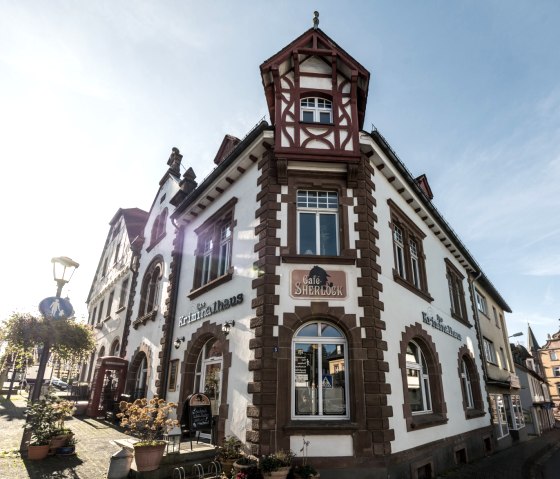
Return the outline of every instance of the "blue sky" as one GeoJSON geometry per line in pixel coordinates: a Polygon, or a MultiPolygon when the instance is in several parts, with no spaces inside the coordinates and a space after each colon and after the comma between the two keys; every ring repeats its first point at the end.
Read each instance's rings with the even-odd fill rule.
{"type": "Polygon", "coordinates": [[[86,315],[85,302],[112,217],[120,206],[149,209],[173,146],[180,148],[186,168],[192,165],[200,182],[211,170],[213,158],[225,133],[242,137],[263,117],[268,118],[258,65],[312,26],[313,9],[320,11],[320,28],[372,73],[365,128],[377,127],[414,175],[427,174],[435,196],[434,204],[450,223],[515,313],[506,316],[510,335],[531,326],[540,342],[558,330],[560,313],[560,194],[560,57],[558,53],[560,5],[557,1],[352,1],[127,1],[0,1],[0,197],[4,219],[2,240],[5,268],[1,281],[0,318],[14,311],[34,311],[41,299],[54,294],[50,257],[68,255],[81,264],[66,290],[79,316],[86,315]]]}

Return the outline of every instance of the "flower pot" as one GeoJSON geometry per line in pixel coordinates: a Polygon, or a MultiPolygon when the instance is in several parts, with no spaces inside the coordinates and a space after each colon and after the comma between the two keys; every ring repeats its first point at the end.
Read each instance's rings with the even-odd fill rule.
{"type": "Polygon", "coordinates": [[[71,455],[75,453],[75,446],[73,445],[68,445],[70,446],[66,446],[58,447],[56,450],[56,454],[59,455],[71,455]]]}
{"type": "Polygon", "coordinates": [[[138,472],[143,472],[152,471],[158,469],[164,453],[165,447],[165,442],[159,445],[139,446],[134,446],[134,457],[136,464],[136,468],[138,472]]]}
{"type": "Polygon", "coordinates": [[[229,477],[231,474],[235,460],[233,459],[220,459],[219,461],[222,467],[222,471],[229,477]]]}
{"type": "Polygon", "coordinates": [[[267,472],[263,474],[265,478],[283,479],[287,478],[288,475],[290,470],[290,466],[285,466],[287,467],[282,467],[274,471],[267,472]]]}
{"type": "Polygon", "coordinates": [[[67,434],[63,434],[61,435],[55,436],[50,439],[49,448],[49,454],[51,455],[55,454],[57,449],[66,445],[68,440],[71,436],[67,434]]]}
{"type": "Polygon", "coordinates": [[[45,444],[47,445],[30,445],[28,448],[28,459],[33,460],[41,460],[46,458],[48,454],[49,450],[49,444],[45,444]]]}
{"type": "Polygon", "coordinates": [[[236,473],[242,472],[248,469],[256,467],[257,465],[256,463],[246,464],[239,464],[238,462],[234,462],[233,465],[233,471],[234,469],[236,473]]]}

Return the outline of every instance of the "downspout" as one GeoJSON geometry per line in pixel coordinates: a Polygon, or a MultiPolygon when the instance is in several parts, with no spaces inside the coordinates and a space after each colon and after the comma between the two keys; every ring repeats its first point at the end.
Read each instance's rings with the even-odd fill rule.
{"type": "Polygon", "coordinates": [[[184,229],[177,224],[175,219],[171,217],[171,222],[176,230],[176,235],[177,247],[172,255],[174,266],[173,271],[174,279],[170,296],[170,300],[168,314],[168,329],[161,363],[163,372],[161,393],[160,397],[166,401],[167,396],[167,389],[169,377],[169,359],[171,355],[171,350],[173,343],[173,339],[177,301],[181,268],[182,264],[182,256],[184,240],[184,229]]]}
{"type": "Polygon", "coordinates": [[[488,389],[488,377],[486,361],[484,353],[484,348],[482,330],[481,332],[479,317],[474,288],[475,288],[474,283],[481,277],[482,273],[481,271],[474,276],[475,271],[473,271],[468,275],[469,290],[471,298],[471,303],[473,307],[476,334],[478,341],[482,366],[482,370],[487,399],[488,411],[491,419],[491,423],[493,426],[490,396],[488,389]]]}

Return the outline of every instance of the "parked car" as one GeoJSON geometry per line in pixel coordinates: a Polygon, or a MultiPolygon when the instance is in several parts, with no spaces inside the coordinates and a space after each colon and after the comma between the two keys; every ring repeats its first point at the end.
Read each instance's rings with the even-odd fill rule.
{"type": "Polygon", "coordinates": [[[67,390],[69,386],[66,382],[56,377],[52,377],[50,381],[50,384],[54,387],[61,390],[67,390]]]}

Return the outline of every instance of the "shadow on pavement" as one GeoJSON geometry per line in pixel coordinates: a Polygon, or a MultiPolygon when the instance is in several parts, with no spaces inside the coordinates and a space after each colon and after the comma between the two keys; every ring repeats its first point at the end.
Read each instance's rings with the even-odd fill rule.
{"type": "Polygon", "coordinates": [[[84,463],[76,456],[66,456],[62,457],[58,456],[53,456],[39,461],[35,461],[24,458],[23,462],[28,473],[29,479],[79,479],[79,475],[75,470],[75,468],[84,463]]]}

